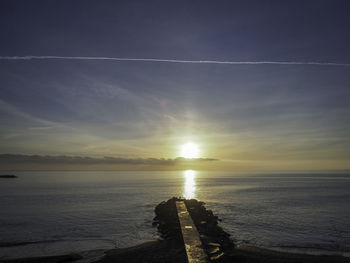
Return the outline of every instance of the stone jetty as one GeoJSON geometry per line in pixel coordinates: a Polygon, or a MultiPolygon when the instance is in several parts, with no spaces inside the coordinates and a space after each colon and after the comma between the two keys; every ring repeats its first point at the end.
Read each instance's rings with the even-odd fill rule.
{"type": "MultiPolygon", "coordinates": [[[[199,250],[197,250],[198,256],[203,261],[191,261],[194,262],[232,262],[232,260],[238,256],[234,254],[234,243],[230,240],[230,235],[223,230],[218,224],[219,218],[215,216],[211,210],[206,209],[205,203],[194,199],[186,199],[174,197],[167,201],[163,202],[156,206],[155,211],[154,225],[156,225],[161,235],[164,239],[174,239],[180,242],[184,242],[184,245],[187,249],[189,246],[186,242],[186,235],[188,228],[192,230],[191,225],[187,218],[182,226],[181,221],[182,214],[186,215],[187,211],[196,230],[192,231],[188,239],[190,243],[192,242],[194,247],[197,247],[196,234],[197,231],[199,240],[199,250]],[[200,250],[204,251],[206,255],[205,260],[201,253],[200,250]]],[[[191,262],[189,257],[187,261],[191,262]]]]}

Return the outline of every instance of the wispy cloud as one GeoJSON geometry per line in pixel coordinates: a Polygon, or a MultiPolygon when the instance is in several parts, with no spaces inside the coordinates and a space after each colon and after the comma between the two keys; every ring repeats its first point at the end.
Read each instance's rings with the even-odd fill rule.
{"type": "Polygon", "coordinates": [[[17,108],[1,99],[0,100],[0,111],[3,111],[11,113],[14,115],[22,117],[24,119],[28,119],[29,121],[36,122],[42,124],[53,124],[53,123],[48,121],[37,118],[29,114],[18,109],[17,108]]]}
{"type": "Polygon", "coordinates": [[[233,61],[211,60],[187,60],[173,59],[151,58],[134,58],[112,57],[105,57],[75,56],[31,56],[1,56],[0,60],[37,60],[48,59],[71,60],[95,60],[118,61],[141,62],[168,63],[174,63],[197,64],[215,64],[238,65],[296,65],[328,66],[333,66],[350,67],[350,63],[342,63],[322,61],[233,61]]]}

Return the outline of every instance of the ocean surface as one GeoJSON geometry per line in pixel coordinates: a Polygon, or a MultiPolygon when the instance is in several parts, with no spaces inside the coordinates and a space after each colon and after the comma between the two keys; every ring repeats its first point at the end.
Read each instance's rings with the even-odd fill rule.
{"type": "Polygon", "coordinates": [[[151,225],[156,204],[175,196],[198,199],[206,202],[206,206],[222,219],[221,226],[232,235],[232,239],[236,242],[261,247],[305,253],[338,254],[350,256],[350,174],[260,174],[252,175],[223,172],[188,171],[144,172],[81,172],[16,172],[18,179],[0,179],[0,258],[8,258],[64,254],[72,252],[93,251],[97,254],[106,249],[132,246],[146,241],[158,239],[157,229],[151,225]]]}

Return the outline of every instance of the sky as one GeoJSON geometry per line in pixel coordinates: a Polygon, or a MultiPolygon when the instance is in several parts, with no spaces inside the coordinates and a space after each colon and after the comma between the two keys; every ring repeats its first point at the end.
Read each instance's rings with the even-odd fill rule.
{"type": "Polygon", "coordinates": [[[200,158],[213,160],[204,167],[214,169],[301,170],[350,169],[350,29],[350,2],[345,0],[263,1],[169,1],[87,1],[36,1],[0,0],[0,154],[52,156],[73,156],[97,158],[110,157],[126,160],[156,158],[174,159],[181,156],[181,146],[189,141],[198,145],[200,158]],[[296,62],[296,64],[245,64],[175,63],[156,61],[128,61],[44,58],[47,56],[70,57],[94,57],[199,61],[203,60],[246,62],[296,62]],[[42,59],[14,59],[22,56],[38,56],[42,59]],[[320,61],[321,65],[307,64],[320,61]]]}

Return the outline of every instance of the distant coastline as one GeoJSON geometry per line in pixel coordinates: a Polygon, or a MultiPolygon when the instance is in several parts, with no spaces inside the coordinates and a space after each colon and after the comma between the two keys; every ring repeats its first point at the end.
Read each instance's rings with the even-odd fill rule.
{"type": "Polygon", "coordinates": [[[6,178],[4,179],[9,178],[9,179],[12,178],[19,178],[15,175],[9,174],[3,174],[5,175],[0,175],[0,178],[6,178]]]}

